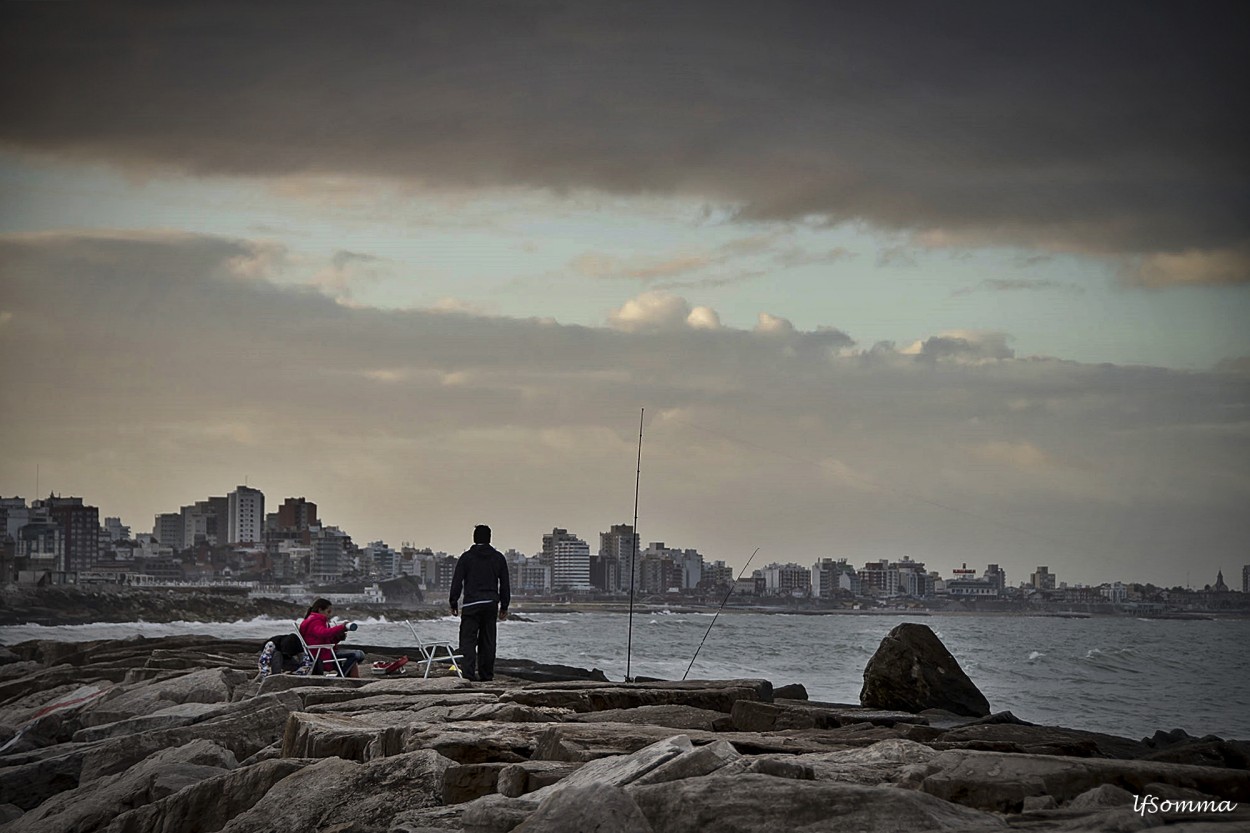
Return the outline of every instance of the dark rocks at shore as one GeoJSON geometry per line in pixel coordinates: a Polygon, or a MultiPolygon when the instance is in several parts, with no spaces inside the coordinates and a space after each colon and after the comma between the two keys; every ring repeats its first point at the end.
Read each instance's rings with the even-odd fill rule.
{"type": "Polygon", "coordinates": [[[988,701],[929,627],[921,624],[903,623],[891,630],[864,669],[864,682],[860,697],[862,705],[878,708],[918,712],[927,709],[942,709],[956,714],[977,717],[991,714],[988,701]]]}
{"type": "MultiPolygon", "coordinates": [[[[33,587],[7,585],[0,589],[0,625],[37,624],[47,626],[104,622],[170,622],[179,621],[216,622],[244,620],[264,616],[280,619],[294,619],[304,616],[308,602],[290,602],[278,599],[250,597],[246,591],[223,588],[137,589],[113,585],[100,585],[33,587]]],[[[442,610],[418,609],[412,607],[360,608],[343,606],[335,611],[344,618],[364,618],[368,616],[383,616],[393,620],[425,618],[442,614],[442,610]]]]}
{"type": "MultiPolygon", "coordinates": [[[[0,744],[18,738],[0,754],[0,830],[4,833],[252,833],[313,830],[352,833],[636,831],[822,831],[1137,830],[1166,823],[1178,830],[1236,830],[1250,826],[1247,743],[1172,731],[1139,740],[1026,723],[1005,712],[976,718],[927,705],[922,709],[810,701],[800,686],[775,687],[765,679],[614,682],[593,671],[519,661],[500,662],[491,683],[468,683],[440,668],[432,678],[255,677],[257,645],[243,641],[182,637],[69,644],[43,641],[14,645],[0,660],[0,744]],[[1133,811],[1134,795],[1216,804],[1151,815],[1133,811]],[[1223,800],[1244,805],[1231,813],[1211,808],[1223,800]]],[[[365,648],[374,660],[403,650],[365,648]]]]}

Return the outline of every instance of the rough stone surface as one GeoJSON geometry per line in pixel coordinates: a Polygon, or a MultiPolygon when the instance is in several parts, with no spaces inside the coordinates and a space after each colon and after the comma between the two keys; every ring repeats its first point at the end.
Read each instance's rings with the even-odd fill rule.
{"type": "Polygon", "coordinates": [[[79,785],[85,750],[78,750],[56,757],[38,759],[0,768],[0,796],[23,810],[30,810],[49,798],[79,785]]]}
{"type": "Polygon", "coordinates": [[[481,763],[477,764],[458,764],[445,769],[441,795],[443,803],[449,805],[462,803],[497,792],[497,786],[502,769],[516,764],[494,763],[481,763]]]}
{"type": "Polygon", "coordinates": [[[1104,784],[1086,791],[1080,794],[1067,803],[1068,808],[1076,810],[1090,810],[1108,807],[1117,807],[1131,804],[1133,800],[1133,794],[1124,789],[1111,784],[1104,784]]]}
{"type": "Polygon", "coordinates": [[[809,766],[815,779],[873,786],[882,785],[916,786],[927,772],[927,764],[940,753],[923,744],[903,739],[891,739],[878,742],[866,747],[835,752],[797,755],[790,758],[794,763],[809,766]]]}
{"type": "Polygon", "coordinates": [[[244,759],[277,740],[290,710],[287,705],[276,699],[279,695],[252,700],[239,706],[237,711],[188,726],[142,733],[126,737],[112,739],[90,747],[83,756],[80,779],[84,784],[100,777],[121,772],[162,749],[185,744],[198,739],[209,740],[229,749],[239,759],[244,759]]]}
{"type": "Polygon", "coordinates": [[[465,833],[507,833],[528,819],[538,807],[539,802],[528,795],[520,798],[508,798],[498,795],[489,795],[466,804],[459,819],[465,833]]]}
{"type": "Polygon", "coordinates": [[[614,709],[592,712],[571,714],[568,719],[577,722],[608,722],[660,726],[681,730],[692,729],[707,731],[716,731],[716,721],[726,717],[723,712],[682,705],[661,705],[657,706],[645,706],[629,709],[614,709]]]}
{"type": "Polygon", "coordinates": [[[772,833],[785,830],[817,833],[854,830],[863,833],[896,833],[900,831],[958,831],[962,833],[1006,829],[1003,821],[992,815],[942,801],[921,793],[893,788],[786,779],[755,774],[729,777],[714,775],[663,784],[627,787],[626,791],[635,801],[657,833],[699,833],[710,830],[733,831],[737,833],[772,833]]]}
{"type": "Polygon", "coordinates": [[[222,829],[223,833],[270,833],[274,831],[353,830],[359,833],[382,833],[389,828],[391,819],[400,812],[440,806],[444,770],[453,763],[429,749],[360,764],[337,758],[329,758],[308,766],[278,782],[248,810],[235,817],[222,829]]]}
{"type": "MultiPolygon", "coordinates": [[[[546,729],[538,739],[531,757],[535,760],[582,762],[633,753],[656,742],[664,741],[673,736],[673,731],[663,727],[628,725],[605,723],[564,724],[546,729]]],[[[719,739],[711,733],[691,732],[685,733],[691,739],[706,743],[719,739]]]]}
{"type": "Polygon", "coordinates": [[[142,732],[188,725],[223,711],[219,703],[188,702],[159,709],[151,713],[128,718],[111,723],[97,724],[76,731],[72,738],[76,742],[86,742],[124,736],[142,732]]]}
{"type": "Polygon", "coordinates": [[[960,748],[1080,757],[1101,757],[1131,759],[1143,757],[1150,749],[1140,742],[1111,735],[1056,727],[1014,723],[977,723],[951,729],[941,735],[938,748],[960,748]]]}
{"type": "Polygon", "coordinates": [[[104,829],[105,833],[203,833],[218,830],[237,815],[249,809],[282,779],[306,766],[308,762],[296,759],[280,759],[264,762],[255,766],[244,766],[221,775],[203,780],[155,802],[121,814],[104,829]]]}
{"type": "Polygon", "coordinates": [[[1020,812],[1025,798],[1048,795],[1061,804],[1099,785],[1110,784],[1139,795],[1146,794],[1149,785],[1158,784],[1188,789],[1234,801],[1250,801],[1250,772],[1227,769],[1151,762],[978,752],[950,751],[941,753],[930,762],[931,772],[920,784],[920,789],[948,801],[999,812],[1020,812]]]}
{"type": "Polygon", "coordinates": [[[167,680],[138,685],[119,695],[88,706],[82,712],[81,720],[84,727],[97,726],[155,712],[170,706],[186,703],[229,703],[233,687],[249,679],[244,672],[223,668],[202,668],[167,680]]]}
{"type": "Polygon", "coordinates": [[[547,761],[528,761],[523,763],[506,764],[499,770],[496,788],[499,794],[508,797],[518,797],[557,782],[581,767],[581,763],[547,761]]]}
{"type": "Polygon", "coordinates": [[[706,776],[744,757],[728,742],[723,740],[685,751],[633,780],[634,784],[662,783],[686,778],[706,776]]]}
{"type": "Polygon", "coordinates": [[[553,794],[541,802],[529,818],[514,829],[515,833],[654,833],[652,826],[632,798],[621,788],[609,785],[584,784],[573,786],[553,794]]]}
{"type": "Polygon", "coordinates": [[[6,833],[74,833],[101,828],[117,815],[131,808],[158,800],[202,779],[215,776],[238,765],[230,751],[208,741],[199,740],[177,748],[162,750],[121,774],[110,776],[56,795],[25,814],[12,825],[6,833]]]}
{"type": "Polygon", "coordinates": [[[989,703],[960,667],[957,662],[929,627],[913,623],[904,623],[895,627],[884,639],[864,670],[864,682],[860,697],[861,703],[867,707],[918,712],[932,708],[944,709],[961,715],[982,716],[990,714],[989,703]]]}
{"type": "Polygon", "coordinates": [[[584,785],[604,785],[623,786],[629,784],[666,763],[694,749],[690,739],[684,735],[678,735],[647,746],[629,755],[609,757],[592,761],[581,767],[561,781],[536,791],[527,797],[540,800],[558,791],[584,785]]]}
{"type": "Polygon", "coordinates": [[[734,703],[742,699],[772,701],[772,684],[762,680],[734,680],[730,681],[696,681],[647,684],[624,684],[566,683],[550,685],[538,684],[505,693],[500,700],[521,703],[525,705],[564,708],[577,712],[603,711],[610,709],[629,709],[650,705],[684,705],[727,713],[731,711],[734,703]]]}

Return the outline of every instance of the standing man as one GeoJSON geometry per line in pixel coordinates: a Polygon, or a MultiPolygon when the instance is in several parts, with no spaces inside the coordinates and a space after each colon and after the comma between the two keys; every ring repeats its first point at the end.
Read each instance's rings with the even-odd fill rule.
{"type": "Polygon", "coordinates": [[[506,620],[510,597],[510,586],[508,566],[504,556],[490,544],[491,530],[487,525],[477,525],[474,530],[472,547],[461,555],[455,568],[450,591],[450,609],[453,614],[460,613],[459,648],[463,656],[462,671],[467,679],[487,681],[492,680],[496,650],[496,621],[506,620]],[[464,603],[457,608],[462,587],[464,591],[464,603]]]}

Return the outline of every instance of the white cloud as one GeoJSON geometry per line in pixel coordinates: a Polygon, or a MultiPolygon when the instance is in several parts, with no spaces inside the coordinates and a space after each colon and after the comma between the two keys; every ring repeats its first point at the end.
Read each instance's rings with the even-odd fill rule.
{"type": "Polygon", "coordinates": [[[793,324],[787,319],[764,312],[759,312],[755,332],[767,335],[789,335],[795,332],[793,324]]]}
{"type": "Polygon", "coordinates": [[[655,291],[642,294],[628,301],[619,308],[609,313],[608,320],[610,326],[624,331],[635,332],[643,330],[674,329],[685,327],[692,312],[690,305],[684,298],[664,292],[655,291]]]}
{"type": "Polygon", "coordinates": [[[0,372],[5,380],[6,455],[0,456],[0,493],[19,493],[36,464],[131,523],[233,485],[244,471],[272,495],[309,494],[328,518],[367,539],[415,540],[451,551],[484,515],[496,518],[505,545],[532,552],[544,527],[564,526],[588,538],[625,518],[631,504],[638,408],[648,412],[643,488],[644,535],[742,563],[744,541],[768,541],[770,559],[802,560],[831,546],[856,560],[866,551],[906,551],[938,567],[963,560],[1005,561],[1016,572],[1047,562],[1075,580],[1169,578],[1179,535],[1202,570],[1244,553],[1250,485],[1243,449],[1250,380],[1236,362],[1211,374],[1014,358],[1005,333],[953,330],[918,340],[911,356],[884,343],[862,350],[840,329],[804,330],[766,313],[751,332],[715,324],[715,312],[666,293],[645,293],[614,310],[609,327],[563,326],[551,321],[344,306],[309,288],[235,279],[225,264],[253,250],[251,242],[190,237],[0,236],[0,282],[11,321],[41,321],[38,328],[0,327],[0,372]],[[1054,537],[1073,545],[1056,552],[1054,537]]]}

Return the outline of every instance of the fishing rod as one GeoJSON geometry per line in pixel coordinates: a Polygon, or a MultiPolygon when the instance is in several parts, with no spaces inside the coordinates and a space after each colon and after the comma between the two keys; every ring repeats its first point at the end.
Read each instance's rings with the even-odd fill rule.
{"type": "Polygon", "coordinates": [[[632,682],[631,669],[632,647],[632,624],[634,608],[635,573],[635,563],[638,546],[638,536],[637,529],[642,442],[643,436],[643,417],[645,413],[645,408],[641,408],[639,434],[633,524],[631,532],[630,595],[627,648],[627,669],[625,677],[626,682],[632,682]]]}
{"type": "MultiPolygon", "coordinates": [[[[727,592],[694,654],[682,678],[685,681],[690,670],[718,617],[720,612],[723,608],[734,589],[734,584],[732,581],[727,592]]],[[[738,581],[742,578],[754,557],[759,552],[759,548],[757,547],[741,571],[738,576],[738,581]]]]}

